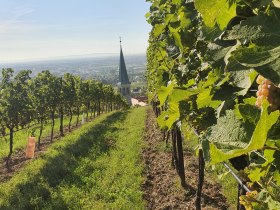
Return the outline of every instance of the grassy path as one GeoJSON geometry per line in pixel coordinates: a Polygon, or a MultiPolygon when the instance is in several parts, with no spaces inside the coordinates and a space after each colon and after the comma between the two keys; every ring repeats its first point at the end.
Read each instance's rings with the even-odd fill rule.
{"type": "Polygon", "coordinates": [[[144,209],[145,204],[142,199],[141,184],[143,181],[141,176],[143,168],[140,158],[141,149],[143,145],[142,136],[144,132],[144,126],[146,114],[146,108],[138,108],[123,112],[116,112],[110,115],[102,116],[94,121],[83,126],[78,130],[76,130],[51,146],[46,153],[36,160],[31,162],[8,182],[0,185],[0,209],[144,209]]]}

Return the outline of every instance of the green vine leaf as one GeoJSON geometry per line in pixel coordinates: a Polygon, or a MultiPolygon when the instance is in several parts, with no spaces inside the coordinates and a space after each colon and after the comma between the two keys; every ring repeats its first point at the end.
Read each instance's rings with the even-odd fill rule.
{"type": "Polygon", "coordinates": [[[165,29],[166,25],[162,24],[159,24],[155,25],[155,26],[153,30],[153,34],[155,38],[159,36],[161,34],[162,34],[165,29]]]}
{"type": "Polygon", "coordinates": [[[212,100],[213,94],[211,94],[211,92],[212,88],[208,88],[206,89],[205,89],[198,94],[196,102],[197,102],[198,109],[206,107],[211,107],[215,109],[222,103],[222,101],[216,100],[212,100]]]}
{"type": "Polygon", "coordinates": [[[245,124],[236,117],[234,111],[232,110],[226,110],[226,115],[219,118],[216,125],[212,126],[210,129],[211,132],[209,136],[208,135],[208,140],[221,148],[221,149],[226,150],[234,148],[241,148],[247,145],[249,139],[252,133],[249,133],[247,128],[245,124]]]}
{"type": "Polygon", "coordinates": [[[199,90],[195,89],[188,89],[180,88],[176,87],[176,89],[175,87],[169,97],[169,101],[175,103],[177,103],[181,101],[188,100],[191,96],[196,95],[199,93],[199,90]]]}
{"type": "Polygon", "coordinates": [[[280,81],[280,15],[280,9],[274,8],[266,15],[260,15],[253,17],[247,18],[249,19],[243,21],[238,25],[235,26],[229,31],[224,35],[224,39],[231,40],[238,40],[247,45],[240,47],[233,51],[228,59],[226,70],[231,71],[240,71],[253,68],[259,73],[279,85],[280,81]]]}
{"type": "Polygon", "coordinates": [[[237,71],[231,72],[230,77],[231,80],[236,87],[239,87],[243,89],[236,94],[243,96],[246,95],[248,91],[252,85],[256,78],[258,74],[256,71],[252,70],[246,70],[242,71],[237,71]]]}
{"type": "Polygon", "coordinates": [[[265,144],[267,137],[268,132],[271,127],[275,124],[279,116],[279,111],[271,112],[273,113],[268,114],[267,107],[268,109],[268,103],[264,103],[266,104],[263,106],[261,115],[259,120],[256,126],[250,141],[248,145],[243,149],[234,149],[227,152],[226,153],[219,149],[212,143],[210,143],[210,151],[211,163],[214,164],[227,160],[231,158],[239,156],[247,153],[251,151],[261,149],[265,144]]]}
{"type": "Polygon", "coordinates": [[[171,129],[174,124],[175,123],[179,120],[180,116],[179,105],[178,103],[169,103],[168,109],[167,110],[162,112],[162,114],[158,116],[157,121],[157,122],[161,129],[165,129],[167,128],[168,130],[171,129]]]}
{"type": "Polygon", "coordinates": [[[227,70],[232,71],[238,71],[253,68],[262,75],[266,78],[269,79],[276,84],[280,84],[280,46],[279,46],[275,48],[261,47],[255,45],[251,45],[247,48],[239,48],[235,51],[233,52],[231,57],[229,58],[229,62],[226,68],[227,70]]]}
{"type": "Polygon", "coordinates": [[[243,21],[239,24],[235,26],[230,30],[225,32],[224,37],[223,35],[224,40],[238,40],[244,43],[253,43],[259,46],[278,46],[280,43],[280,36],[279,38],[280,30],[280,9],[274,8],[267,13],[269,14],[261,14],[257,16],[250,17],[243,21]]]}
{"type": "Polygon", "coordinates": [[[280,183],[280,174],[279,169],[275,174],[274,172],[274,177],[273,175],[274,180],[279,187],[280,183]]]}
{"type": "Polygon", "coordinates": [[[195,2],[195,6],[202,15],[205,25],[209,27],[214,27],[216,23],[217,23],[220,29],[224,29],[232,18],[236,16],[236,4],[233,0],[231,4],[230,2],[232,1],[222,0],[210,0],[212,1],[206,0],[196,0],[195,2]]]}
{"type": "Polygon", "coordinates": [[[266,201],[268,205],[269,210],[275,210],[280,209],[280,202],[276,201],[270,196],[269,196],[266,201]]]}
{"type": "Polygon", "coordinates": [[[160,106],[162,106],[165,102],[168,96],[172,91],[174,87],[174,83],[170,83],[167,87],[163,86],[160,87],[160,89],[158,89],[157,95],[160,102],[160,106]]]}
{"type": "Polygon", "coordinates": [[[256,125],[259,119],[260,115],[260,113],[258,109],[255,105],[245,104],[241,104],[238,106],[238,110],[242,118],[246,121],[249,121],[247,122],[254,124],[252,125],[256,125]]]}

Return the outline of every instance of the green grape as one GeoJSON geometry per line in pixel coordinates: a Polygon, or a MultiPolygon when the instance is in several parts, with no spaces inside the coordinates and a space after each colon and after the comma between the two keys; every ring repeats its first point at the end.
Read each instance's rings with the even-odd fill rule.
{"type": "Polygon", "coordinates": [[[263,83],[262,82],[264,79],[264,77],[260,75],[257,77],[256,83],[257,81],[257,85],[258,83],[259,85],[263,83]]]}
{"type": "Polygon", "coordinates": [[[258,90],[256,93],[257,99],[255,105],[260,108],[262,104],[265,99],[269,102],[270,106],[270,111],[274,111],[280,108],[280,89],[273,84],[270,80],[264,78],[263,76],[259,75],[256,80],[257,84],[259,84],[258,89],[258,90]]]}

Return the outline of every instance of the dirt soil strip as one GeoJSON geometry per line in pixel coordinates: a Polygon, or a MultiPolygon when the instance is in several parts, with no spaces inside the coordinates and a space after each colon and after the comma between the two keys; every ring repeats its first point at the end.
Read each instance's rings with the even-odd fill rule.
{"type": "MultiPolygon", "coordinates": [[[[142,157],[145,164],[145,171],[146,179],[142,187],[144,192],[144,198],[147,203],[147,209],[151,209],[155,210],[162,209],[166,210],[171,209],[195,209],[195,204],[198,175],[198,158],[194,156],[189,152],[184,152],[186,181],[188,185],[187,189],[181,188],[179,178],[176,171],[171,165],[171,152],[164,151],[163,149],[159,149],[159,145],[163,145],[162,135],[156,124],[155,116],[152,110],[150,108],[148,111],[146,123],[146,134],[145,138],[147,142],[147,147],[143,150],[142,157]]],[[[219,209],[224,210],[229,209],[225,197],[221,194],[221,190],[219,184],[212,184],[205,180],[203,188],[202,203],[202,209],[207,210],[215,210],[219,209]]]]}
{"type": "MultiPolygon", "coordinates": [[[[0,162],[0,183],[9,181],[13,176],[15,174],[29,162],[33,160],[33,159],[29,159],[25,157],[26,153],[25,154],[25,149],[19,149],[15,151],[14,152],[10,160],[10,167],[11,168],[7,169],[6,162],[6,158],[3,158],[0,162]]],[[[41,139],[41,141],[40,152],[36,146],[35,150],[34,159],[36,159],[46,151],[50,145],[60,139],[61,137],[58,132],[54,133],[53,140],[53,142],[50,141],[50,136],[45,137],[41,139]]],[[[79,123],[77,127],[75,126],[71,126],[71,132],[81,127],[81,123],[79,123]]],[[[64,134],[66,135],[69,133],[68,126],[69,125],[65,126],[64,127],[64,134]]],[[[90,122],[95,119],[89,119],[88,123],[89,122],[90,122]]],[[[37,138],[36,141],[37,143],[37,138]]]]}

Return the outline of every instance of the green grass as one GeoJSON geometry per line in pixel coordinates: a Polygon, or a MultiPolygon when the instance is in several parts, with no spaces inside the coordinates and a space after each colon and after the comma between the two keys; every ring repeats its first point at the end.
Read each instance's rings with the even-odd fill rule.
{"type": "Polygon", "coordinates": [[[141,184],[143,181],[141,176],[143,168],[140,158],[141,149],[144,145],[142,139],[146,114],[146,108],[130,109],[124,112],[116,112],[98,117],[95,121],[86,124],[53,144],[43,156],[31,162],[8,182],[0,185],[0,209],[22,209],[119,209],[144,209],[145,204],[142,199],[141,184]]]}
{"type": "Polygon", "coordinates": [[[222,194],[225,196],[230,207],[230,209],[236,209],[237,202],[238,184],[231,174],[229,174],[227,169],[221,164],[217,164],[213,167],[208,165],[207,167],[206,165],[206,173],[209,174],[210,178],[210,182],[211,180],[214,182],[219,183],[222,187],[222,194]]]}
{"type": "MultiPolygon", "coordinates": [[[[39,136],[39,125],[36,125],[28,129],[21,130],[17,132],[14,133],[14,143],[13,147],[14,151],[21,149],[26,147],[28,136],[30,136],[31,132],[32,129],[35,128],[35,137],[39,136]]],[[[6,138],[1,137],[0,140],[0,158],[2,158],[8,156],[9,152],[9,136],[4,137],[6,138]]],[[[50,136],[51,132],[51,121],[44,126],[44,129],[42,133],[42,138],[49,136],[50,136]]],[[[59,132],[60,120],[59,118],[55,119],[54,133],[59,132]]],[[[68,125],[70,117],[65,116],[64,119],[64,126],[68,125]]],[[[73,116],[72,123],[70,124],[75,125],[76,121],[76,116],[73,116]]],[[[82,118],[82,116],[81,115],[80,118],[80,122],[82,118]]]]}

